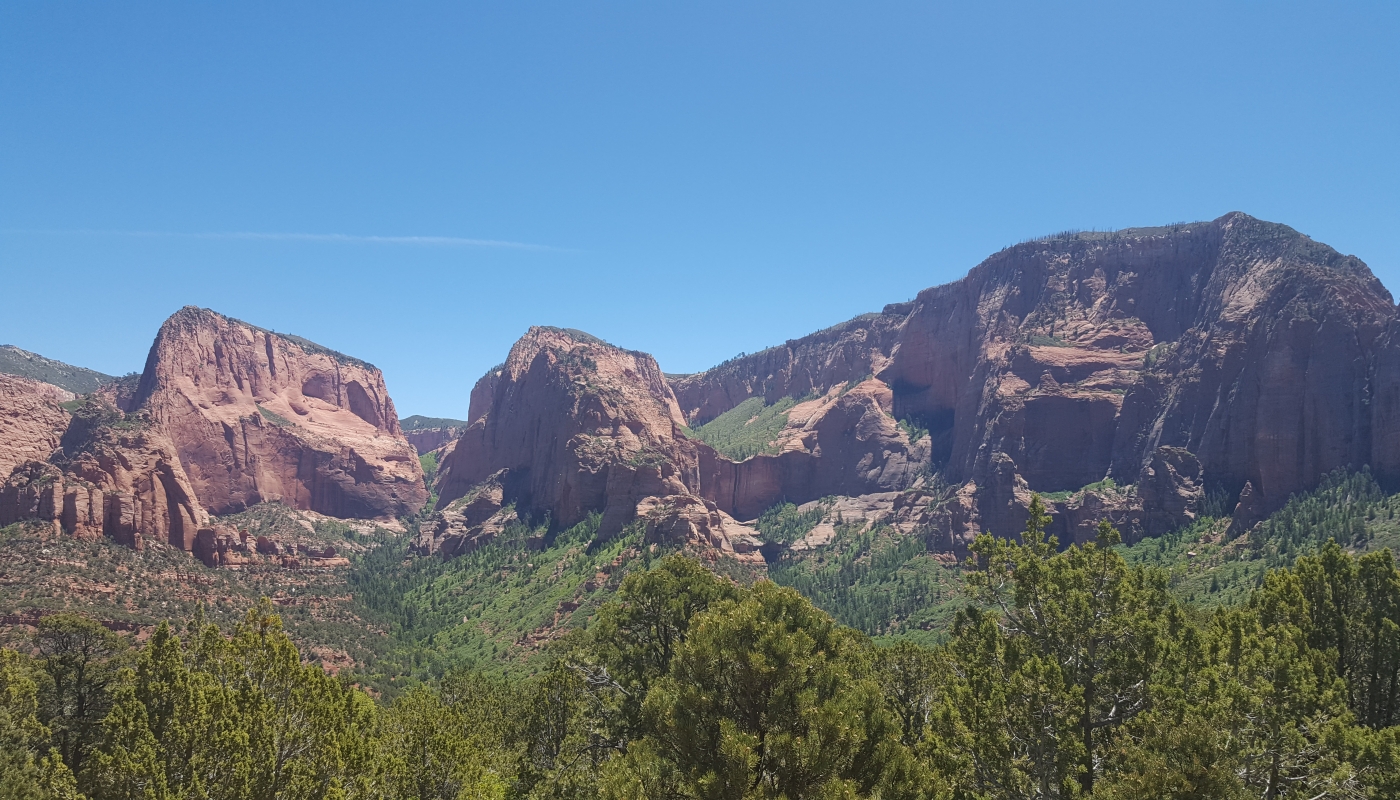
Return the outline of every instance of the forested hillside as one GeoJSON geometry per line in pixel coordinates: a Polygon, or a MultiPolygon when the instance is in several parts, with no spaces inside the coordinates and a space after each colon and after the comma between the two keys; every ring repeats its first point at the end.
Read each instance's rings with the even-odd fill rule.
{"type": "Polygon", "coordinates": [[[498,678],[462,670],[380,700],[302,660],[266,602],[227,632],[196,618],[183,627],[164,625],[144,644],[67,613],[45,618],[31,638],[0,654],[0,734],[9,745],[0,766],[7,797],[123,798],[888,798],[1244,798],[1393,797],[1400,788],[1400,576],[1388,550],[1354,557],[1334,543],[1269,573],[1242,603],[1204,613],[1177,600],[1164,569],[1128,562],[1114,545],[1118,532],[1103,524],[1099,543],[1062,550],[1041,535],[1048,518],[1035,503],[1023,545],[982,536],[974,546],[978,566],[965,576],[970,603],[956,613],[947,643],[930,649],[905,640],[884,647],[822,612],[794,590],[764,580],[746,589],[677,554],[627,574],[587,631],[561,640],[533,674],[498,678]]]}

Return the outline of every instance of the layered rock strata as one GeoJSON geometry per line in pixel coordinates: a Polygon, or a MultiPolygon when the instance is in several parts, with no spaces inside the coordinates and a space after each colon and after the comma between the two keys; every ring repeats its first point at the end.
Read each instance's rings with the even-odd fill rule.
{"type": "Polygon", "coordinates": [[[100,398],[90,397],[72,416],[57,451],[47,461],[28,461],[15,468],[0,489],[0,525],[31,519],[49,522],[57,532],[84,538],[106,537],[139,550],[150,539],[188,551],[192,548],[197,530],[208,523],[208,514],[198,501],[170,440],[144,417],[127,418],[100,398]]]}
{"type": "Polygon", "coordinates": [[[707,422],[752,397],[761,397],[770,405],[783,398],[825,393],[833,387],[879,373],[887,366],[909,307],[905,304],[895,304],[876,314],[867,314],[820,331],[753,354],[738,357],[702,373],[671,377],[670,383],[686,419],[695,425],[707,422]]]}

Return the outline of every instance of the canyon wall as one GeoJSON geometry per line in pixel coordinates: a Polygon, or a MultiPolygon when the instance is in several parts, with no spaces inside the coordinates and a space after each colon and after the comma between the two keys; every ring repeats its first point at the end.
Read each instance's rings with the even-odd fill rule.
{"type": "Polygon", "coordinates": [[[577,337],[534,330],[473,390],[470,426],[449,458],[441,508],[501,470],[505,495],[567,523],[592,510],[627,506],[629,515],[638,491],[611,493],[649,469],[647,489],[693,495],[740,519],[752,518],[776,502],[905,490],[928,491],[934,538],[956,551],[980,531],[1015,535],[1032,492],[1053,494],[1057,529],[1065,540],[1082,540],[1097,515],[1120,520],[1129,539],[1166,532],[1193,519],[1208,488],[1235,496],[1249,484],[1249,514],[1269,512],[1334,468],[1370,466],[1384,482],[1400,483],[1400,323],[1390,296],[1363,264],[1284,226],[1234,212],[1215,221],[1103,233],[1066,234],[1007,247],[952,283],[922,291],[915,299],[698,373],[661,380],[651,358],[634,353],[594,375],[587,364],[613,358],[580,352],[577,337]],[[766,452],[736,461],[685,437],[685,425],[702,425],[753,397],[800,400],[766,452]]]}
{"type": "Polygon", "coordinates": [[[281,335],[202,309],[187,307],[169,318],[159,332],[139,381],[115,380],[80,398],[54,386],[0,374],[0,525],[31,519],[52,525],[55,532],[86,538],[105,536],[136,548],[155,540],[189,552],[201,538],[211,542],[210,514],[229,514],[266,500],[342,518],[383,519],[415,513],[428,498],[417,454],[404,437],[380,372],[374,367],[296,337],[281,335]]]}
{"type": "Polygon", "coordinates": [[[150,352],[134,402],[170,435],[198,496],[212,514],[233,513],[263,501],[277,500],[296,508],[347,518],[389,518],[415,512],[427,499],[416,452],[404,438],[381,373],[371,365],[293,337],[283,336],[202,308],[186,307],[164,322],[150,352]]]}

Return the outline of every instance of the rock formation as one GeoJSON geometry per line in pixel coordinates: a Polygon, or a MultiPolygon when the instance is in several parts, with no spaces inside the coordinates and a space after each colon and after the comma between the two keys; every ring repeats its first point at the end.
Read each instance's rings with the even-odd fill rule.
{"type": "Polygon", "coordinates": [[[283,336],[204,309],[187,306],[164,323],[151,350],[136,398],[136,404],[170,435],[199,498],[212,513],[228,514],[273,499],[294,507],[346,518],[389,518],[415,512],[427,499],[417,454],[403,437],[380,371],[370,365],[294,337],[283,336]]]}
{"type": "MultiPolygon", "coordinates": [[[[371,366],[297,338],[275,334],[203,309],[188,307],[169,318],[158,335],[140,381],[114,380],[80,399],[54,386],[0,374],[0,471],[0,525],[33,519],[50,523],[57,532],[80,537],[106,536],[137,549],[154,540],[197,554],[210,565],[235,565],[248,547],[209,520],[209,513],[228,514],[273,499],[295,508],[348,518],[381,519],[416,512],[428,497],[416,453],[402,435],[380,372],[371,366]]],[[[285,563],[340,564],[335,555],[312,550],[274,553],[285,563]]]]}
{"type": "Polygon", "coordinates": [[[407,441],[412,444],[420,455],[425,455],[430,452],[441,448],[460,437],[467,425],[465,421],[443,418],[429,418],[416,415],[400,420],[401,429],[407,441]]]}
{"type": "Polygon", "coordinates": [[[1335,468],[1368,464],[1381,480],[1400,484],[1400,320],[1390,296],[1362,263],[1280,225],[1233,213],[1209,222],[1101,233],[1059,235],[1006,248],[954,283],[922,291],[916,299],[699,373],[660,381],[650,357],[601,355],[600,344],[563,332],[535,329],[473,390],[471,424],[444,462],[443,502],[449,503],[502,469],[504,496],[563,525],[606,507],[614,525],[632,518],[642,498],[694,497],[740,519],[751,519],[773,503],[908,489],[932,493],[934,473],[945,487],[918,512],[942,547],[958,551],[979,531],[1016,535],[1033,492],[1055,497],[1055,529],[1064,541],[1083,541],[1100,517],[1116,521],[1130,540],[1167,531],[1193,520],[1207,486],[1245,494],[1250,515],[1267,513],[1335,468]],[[766,452],[737,462],[684,437],[682,425],[701,425],[750,399],[802,398],[766,452]]]}
{"type": "Polygon", "coordinates": [[[990,258],[959,282],[920,293],[909,315],[889,367],[880,375],[895,387],[896,412],[941,421],[951,432],[952,447],[943,471],[951,479],[979,481],[990,472],[995,454],[1008,454],[1031,490],[1046,492],[1071,490],[1106,477],[1131,484],[1161,445],[1184,449],[1198,457],[1206,480],[1236,490],[1250,480],[1269,511],[1334,468],[1372,463],[1372,424],[1366,400],[1373,390],[1377,345],[1395,313],[1390,296],[1363,265],[1284,227],[1234,213],[1210,223],[1065,238],[1019,245],[990,258]]]}
{"type": "Polygon", "coordinates": [[[890,415],[893,400],[889,388],[876,379],[837,388],[793,407],[771,453],[736,462],[684,434],[684,419],[671,388],[651,355],[617,348],[578,331],[534,327],[514,346],[505,364],[482,379],[473,393],[473,421],[442,461],[438,482],[440,516],[417,550],[451,555],[489,535],[486,524],[503,505],[563,528],[575,524],[592,512],[602,512],[602,535],[611,536],[639,516],[648,517],[648,530],[680,528],[691,532],[674,537],[739,558],[759,558],[756,545],[748,547],[732,517],[752,518],[783,498],[800,502],[829,493],[856,494],[908,486],[927,457],[927,445],[914,446],[890,415]]]}
{"type": "Polygon", "coordinates": [[[644,542],[683,546],[702,557],[712,560],[722,556],[743,563],[760,566],[766,563],[761,551],[762,543],[751,529],[737,522],[713,503],[690,495],[675,495],[663,498],[645,498],[636,507],[637,514],[644,524],[644,542]]]}
{"type": "Polygon", "coordinates": [[[672,377],[670,383],[687,420],[696,425],[709,421],[751,397],[763,397],[769,405],[785,397],[800,397],[814,393],[823,393],[837,385],[874,375],[886,368],[909,304],[889,306],[883,313],[865,315],[772,348],[733,359],[702,373],[672,377]]]}
{"type": "Polygon", "coordinates": [[[15,467],[27,461],[45,460],[59,447],[62,436],[67,427],[70,414],[59,404],[75,399],[73,394],[53,385],[0,373],[0,478],[8,476],[15,467]]]}
{"type": "Polygon", "coordinates": [[[107,536],[120,543],[139,549],[151,539],[188,551],[192,548],[197,530],[208,522],[208,516],[195,495],[169,438],[145,416],[126,416],[99,396],[90,396],[75,409],[60,440],[60,448],[49,456],[49,461],[30,460],[14,468],[0,489],[0,526],[31,518],[47,522],[57,531],[82,538],[107,536]]]}
{"type": "Polygon", "coordinates": [[[440,466],[438,508],[442,511],[489,480],[500,483],[503,501],[563,528],[581,522],[591,511],[603,512],[603,532],[613,534],[636,516],[636,504],[644,498],[686,494],[699,484],[697,446],[680,435],[683,420],[673,395],[653,357],[617,348],[577,332],[542,327],[531,329],[513,348],[498,377],[483,378],[495,386],[488,406],[478,414],[440,466]]]}
{"type": "Polygon", "coordinates": [[[868,379],[852,386],[840,383],[815,398],[797,404],[788,411],[788,423],[773,442],[774,454],[758,454],[736,463],[702,444],[697,447],[700,458],[699,494],[740,519],[753,519],[779,501],[801,503],[830,495],[858,495],[902,489],[911,485],[930,456],[928,438],[913,444],[892,416],[892,391],[877,379],[868,379]]]}

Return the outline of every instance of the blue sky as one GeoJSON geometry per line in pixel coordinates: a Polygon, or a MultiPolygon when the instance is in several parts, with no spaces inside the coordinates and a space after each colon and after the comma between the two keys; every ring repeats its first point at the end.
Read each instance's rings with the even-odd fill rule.
{"type": "Polygon", "coordinates": [[[1400,274],[1400,3],[490,3],[98,3],[7,0],[0,16],[0,341],[113,374],[139,369],[160,321],[184,304],[201,305],[354,354],[382,367],[401,414],[466,415],[470,387],[532,323],[574,327],[655,355],[667,372],[691,372],[913,296],[919,289],[952,280],[1007,243],[1068,228],[1103,229],[1211,218],[1235,209],[1287,224],[1365,260],[1393,291],[1400,274]]]}

